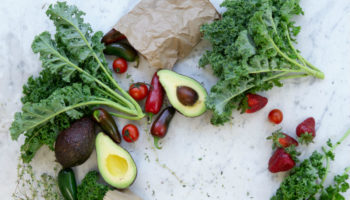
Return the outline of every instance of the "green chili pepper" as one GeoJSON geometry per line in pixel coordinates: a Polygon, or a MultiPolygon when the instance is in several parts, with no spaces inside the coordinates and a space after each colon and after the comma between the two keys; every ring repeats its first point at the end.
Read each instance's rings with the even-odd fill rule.
{"type": "Polygon", "coordinates": [[[97,108],[93,113],[93,119],[97,122],[98,122],[102,129],[117,143],[121,143],[121,136],[117,126],[113,118],[107,111],[102,108],[97,108]]]}
{"type": "Polygon", "coordinates": [[[74,173],[72,169],[70,168],[66,168],[68,169],[63,169],[59,172],[58,177],[58,185],[62,195],[66,200],[77,200],[77,187],[74,173]]]}
{"type": "Polygon", "coordinates": [[[113,43],[105,46],[107,47],[104,49],[104,53],[107,55],[112,55],[123,58],[127,61],[132,62],[137,60],[138,56],[137,51],[131,46],[125,43],[113,43]]]}

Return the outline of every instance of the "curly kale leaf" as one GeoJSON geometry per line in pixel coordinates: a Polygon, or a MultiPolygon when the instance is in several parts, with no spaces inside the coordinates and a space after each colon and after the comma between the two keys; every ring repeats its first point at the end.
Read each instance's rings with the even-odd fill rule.
{"type": "Polygon", "coordinates": [[[299,5],[299,1],[291,0],[226,0],[220,5],[227,8],[221,19],[210,24],[206,24],[201,27],[201,31],[204,35],[204,39],[208,40],[212,45],[212,50],[206,52],[199,61],[200,66],[210,65],[214,73],[219,79],[216,85],[212,87],[211,92],[206,103],[207,107],[214,112],[211,122],[216,125],[221,124],[230,120],[233,110],[240,109],[243,111],[247,108],[246,103],[241,102],[246,100],[245,94],[268,90],[275,86],[282,86],[281,80],[289,78],[303,77],[310,75],[319,78],[323,78],[324,74],[316,68],[302,57],[294,47],[295,37],[300,32],[300,27],[296,26],[293,17],[303,13],[299,5]]]}
{"type": "Polygon", "coordinates": [[[78,200],[103,200],[104,195],[110,190],[112,189],[107,186],[103,185],[99,183],[98,184],[99,174],[97,171],[90,171],[84,178],[81,183],[78,187],[77,190],[78,196],[78,200]]]}
{"type": "Polygon", "coordinates": [[[69,127],[71,123],[85,115],[89,114],[94,106],[105,105],[110,107],[117,111],[127,114],[111,113],[121,117],[132,119],[139,119],[143,117],[142,111],[138,104],[122,89],[112,77],[103,53],[104,45],[100,42],[103,35],[101,31],[93,34],[90,24],[84,22],[82,17],[84,13],[78,10],[76,6],[69,6],[64,2],[59,2],[48,8],[47,14],[54,23],[56,27],[56,33],[54,39],[49,32],[44,32],[36,36],[32,44],[32,49],[34,53],[39,53],[43,69],[37,78],[30,77],[27,83],[23,88],[23,96],[21,100],[23,104],[22,111],[15,114],[15,119],[11,126],[10,131],[12,139],[16,139],[23,134],[25,135],[25,144],[21,147],[22,157],[25,162],[29,162],[34,156],[37,150],[43,145],[48,145],[50,149],[53,149],[53,145],[59,132],[69,127]]]}

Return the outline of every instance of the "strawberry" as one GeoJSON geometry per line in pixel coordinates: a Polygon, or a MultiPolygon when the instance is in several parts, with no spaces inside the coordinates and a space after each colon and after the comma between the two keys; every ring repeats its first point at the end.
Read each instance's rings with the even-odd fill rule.
{"type": "Polygon", "coordinates": [[[299,141],[302,143],[308,144],[314,140],[312,139],[316,136],[315,127],[315,120],[313,117],[309,117],[298,125],[296,129],[296,133],[299,138],[299,141]]]}
{"type": "Polygon", "coordinates": [[[272,136],[270,136],[266,139],[271,139],[273,142],[273,149],[277,148],[275,147],[282,148],[286,148],[292,145],[297,146],[298,146],[298,142],[292,137],[284,133],[279,130],[272,133],[272,136]]]}
{"type": "Polygon", "coordinates": [[[261,109],[267,104],[268,100],[267,98],[256,94],[247,94],[248,101],[247,99],[247,101],[249,109],[248,109],[244,112],[249,113],[253,113],[261,109]]]}
{"type": "Polygon", "coordinates": [[[278,148],[271,157],[268,164],[268,168],[271,173],[274,173],[287,171],[291,169],[295,166],[295,162],[290,154],[289,154],[282,148],[278,148]]]}

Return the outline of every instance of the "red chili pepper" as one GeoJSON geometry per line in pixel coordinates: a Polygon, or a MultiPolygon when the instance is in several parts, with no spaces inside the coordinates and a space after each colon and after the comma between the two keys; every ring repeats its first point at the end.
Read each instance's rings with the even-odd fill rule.
{"type": "Polygon", "coordinates": [[[164,94],[164,90],[161,84],[160,83],[159,78],[156,71],[156,73],[153,76],[151,83],[150,90],[146,100],[145,106],[145,110],[149,118],[149,123],[151,122],[152,118],[153,115],[158,114],[161,108],[162,107],[164,94]]]}
{"type": "Polygon", "coordinates": [[[156,147],[156,148],[161,149],[158,144],[159,139],[165,137],[166,134],[168,130],[169,125],[176,111],[174,107],[167,107],[159,114],[157,118],[153,123],[151,129],[151,133],[154,138],[154,143],[156,147]]]}

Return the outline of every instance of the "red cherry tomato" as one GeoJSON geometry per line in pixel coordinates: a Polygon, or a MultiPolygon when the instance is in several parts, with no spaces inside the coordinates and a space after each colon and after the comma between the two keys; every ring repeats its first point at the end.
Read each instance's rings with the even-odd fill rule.
{"type": "Polygon", "coordinates": [[[283,119],[283,115],[282,111],[281,111],[278,109],[275,109],[271,110],[268,116],[269,121],[275,124],[277,124],[281,123],[283,119]]]}
{"type": "Polygon", "coordinates": [[[114,60],[113,63],[113,68],[115,72],[121,74],[127,71],[128,65],[125,59],[121,58],[118,58],[114,60]]]}
{"type": "Polygon", "coordinates": [[[147,96],[148,92],[148,88],[146,84],[142,83],[134,83],[136,84],[132,84],[129,89],[129,93],[135,100],[139,101],[143,99],[147,96]]]}
{"type": "Polygon", "coordinates": [[[138,129],[135,125],[131,124],[129,124],[125,126],[122,131],[122,134],[125,141],[131,143],[135,142],[138,138],[139,137],[139,133],[138,129]]]}

